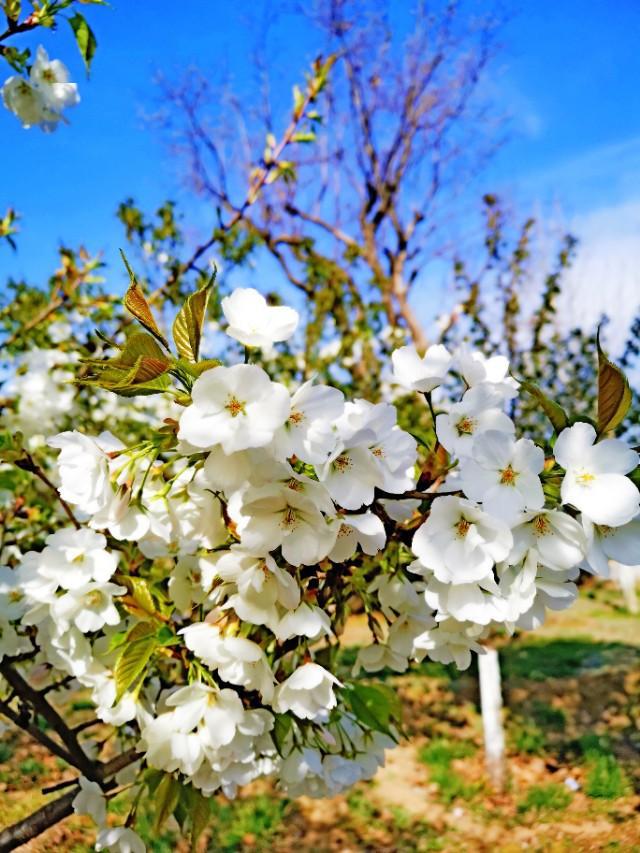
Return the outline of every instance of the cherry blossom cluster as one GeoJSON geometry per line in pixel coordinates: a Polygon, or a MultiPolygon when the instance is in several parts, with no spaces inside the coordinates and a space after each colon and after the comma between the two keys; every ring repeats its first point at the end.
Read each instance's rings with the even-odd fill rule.
{"type": "Polygon", "coordinates": [[[65,65],[59,60],[50,60],[45,49],[39,45],[36,55],[36,59],[30,69],[28,77],[13,75],[7,79],[0,90],[4,106],[17,117],[26,129],[37,125],[45,132],[52,132],[64,118],[63,111],[78,104],[80,100],[76,84],[69,81],[69,74],[65,65]]]}
{"type": "Polygon", "coordinates": [[[271,775],[289,795],[330,796],[375,773],[397,737],[394,715],[380,712],[385,692],[362,694],[362,676],[387,668],[400,672],[424,657],[465,668],[492,630],[539,627],[547,609],[560,610],[574,602],[580,568],[604,575],[610,559],[635,562],[640,540],[640,493],[628,474],[638,467],[638,454],[616,438],[598,439],[593,425],[579,421],[563,430],[548,450],[521,436],[506,411],[520,391],[503,357],[487,357],[463,347],[453,353],[436,344],[421,357],[412,346],[393,352],[393,380],[405,393],[394,403],[347,400],[339,389],[311,381],[290,389],[249,360],[252,347],[267,347],[294,336],[299,317],[293,309],[269,305],[255,290],[240,289],[222,301],[228,334],[247,348],[247,363],[207,366],[193,382],[188,406],[134,447],[105,432],[95,437],[68,430],[48,440],[56,451],[60,496],[73,508],[81,529],[64,528],[49,536],[43,551],[24,553],[17,570],[0,575],[1,612],[8,645],[24,641],[25,630],[37,630],[41,659],[89,689],[100,719],[134,733],[145,766],[177,775],[207,795],[220,790],[230,796],[253,779],[271,775]],[[349,674],[340,658],[340,635],[352,610],[362,610],[372,635],[349,674]],[[417,439],[397,424],[400,401],[433,413],[436,442],[419,453],[417,439]],[[426,476],[423,455],[441,464],[437,474],[426,476]]]}

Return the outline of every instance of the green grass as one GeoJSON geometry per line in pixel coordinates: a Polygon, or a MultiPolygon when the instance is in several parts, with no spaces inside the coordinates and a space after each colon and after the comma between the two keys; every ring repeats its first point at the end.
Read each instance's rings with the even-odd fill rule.
{"type": "Polygon", "coordinates": [[[526,710],[526,716],[522,713],[513,716],[507,725],[507,729],[511,751],[515,753],[530,755],[543,755],[549,750],[548,733],[562,732],[566,729],[567,720],[565,712],[539,700],[535,700],[526,710]]]}
{"type": "Polygon", "coordinates": [[[613,755],[592,751],[586,753],[586,761],[589,769],[585,786],[585,793],[593,798],[612,800],[625,796],[631,792],[631,787],[628,777],[613,755]]]}
{"type": "Polygon", "coordinates": [[[234,800],[227,803],[213,801],[213,817],[212,825],[214,841],[209,849],[218,853],[233,853],[242,847],[243,840],[249,839],[252,849],[268,851],[270,842],[282,827],[286,811],[289,803],[285,800],[266,795],[261,795],[251,798],[234,800]]]}
{"type": "Polygon", "coordinates": [[[508,731],[511,751],[515,753],[530,755],[541,755],[545,753],[547,745],[547,741],[545,733],[534,723],[514,721],[508,727],[508,731]]]}
{"type": "Polygon", "coordinates": [[[91,700],[87,698],[88,699],[80,699],[76,700],[71,703],[71,710],[75,711],[90,710],[94,710],[95,706],[91,700]]]}
{"type": "Polygon", "coordinates": [[[606,735],[600,735],[590,732],[581,736],[576,742],[578,748],[583,757],[593,753],[605,755],[613,755],[613,749],[611,739],[606,735]]]}
{"type": "Polygon", "coordinates": [[[372,801],[367,798],[366,794],[361,789],[353,789],[347,795],[347,804],[350,812],[355,816],[362,819],[367,822],[371,822],[377,818],[378,814],[378,810],[372,801]]]}
{"type": "MultiPolygon", "coordinates": [[[[210,840],[208,850],[212,853],[235,853],[246,848],[258,851],[268,851],[273,837],[281,829],[288,801],[272,796],[261,795],[253,797],[229,801],[211,798],[210,840]]],[[[180,836],[178,831],[165,826],[160,833],[154,828],[154,816],[151,806],[145,805],[138,809],[135,828],[145,842],[147,849],[153,853],[174,853],[180,836]]],[[[124,805],[131,806],[125,797],[117,799],[124,805]]],[[[121,814],[125,809],[117,809],[121,814]]]]}
{"type": "Polygon", "coordinates": [[[0,742],[0,764],[6,762],[10,760],[14,753],[14,747],[12,744],[4,742],[0,742]]]}
{"type": "Polygon", "coordinates": [[[532,703],[531,710],[531,715],[536,725],[542,729],[560,732],[565,730],[567,720],[565,712],[561,709],[537,700],[532,703]]]}
{"type": "Polygon", "coordinates": [[[30,757],[23,760],[18,766],[20,773],[32,777],[39,777],[44,773],[45,769],[44,764],[36,759],[30,757]]]}
{"type": "Polygon", "coordinates": [[[503,648],[501,654],[503,674],[506,679],[515,678],[543,681],[549,678],[562,678],[573,677],[582,672],[600,668],[608,664],[619,662],[621,658],[640,660],[640,649],[615,642],[595,642],[587,637],[569,639],[529,639],[522,643],[513,643],[503,648]]]}
{"type": "Polygon", "coordinates": [[[482,790],[483,785],[479,783],[469,783],[458,773],[452,769],[452,762],[456,759],[468,757],[476,752],[476,747],[468,741],[439,739],[431,742],[423,747],[419,752],[419,759],[429,767],[431,779],[438,785],[440,798],[445,804],[449,804],[458,799],[470,800],[482,790]]]}
{"type": "Polygon", "coordinates": [[[394,825],[401,830],[407,830],[413,825],[413,819],[410,813],[400,806],[390,805],[389,810],[392,815],[394,825]]]}
{"type": "Polygon", "coordinates": [[[436,739],[427,744],[420,749],[419,756],[420,760],[431,768],[449,768],[453,760],[468,757],[476,752],[476,746],[468,741],[458,740],[436,739]]]}
{"type": "Polygon", "coordinates": [[[164,826],[159,832],[154,826],[154,816],[145,809],[141,809],[137,812],[135,829],[140,835],[145,843],[146,849],[155,853],[172,853],[175,851],[179,837],[178,833],[174,831],[168,830],[164,826]]]}
{"type": "Polygon", "coordinates": [[[542,812],[559,811],[566,809],[571,801],[572,797],[567,788],[560,784],[556,783],[548,783],[550,784],[533,786],[528,790],[526,795],[520,802],[517,807],[518,813],[526,813],[530,811],[542,812]]]}

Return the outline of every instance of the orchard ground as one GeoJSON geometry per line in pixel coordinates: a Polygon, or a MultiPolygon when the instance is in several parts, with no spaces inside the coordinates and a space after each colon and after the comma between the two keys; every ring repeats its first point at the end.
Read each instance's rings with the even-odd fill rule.
{"type": "MultiPolygon", "coordinates": [[[[212,826],[197,846],[199,851],[271,851],[275,853],[338,851],[500,851],[640,851],[640,619],[623,610],[621,594],[609,584],[587,582],[576,605],[566,613],[554,614],[535,636],[524,633],[502,646],[502,656],[509,756],[509,783],[503,795],[493,795],[484,782],[476,672],[460,673],[453,668],[431,663],[416,668],[408,675],[386,677],[403,698],[407,739],[388,756],[387,764],[371,783],[359,784],[347,794],[327,800],[286,800],[264,784],[255,785],[235,801],[212,800],[212,826]]],[[[6,729],[0,742],[0,813],[3,825],[24,817],[48,799],[40,788],[70,777],[69,768],[23,736],[6,729]]],[[[94,832],[89,822],[74,816],[21,849],[35,853],[64,850],[73,853],[92,850],[85,840],[94,832]]],[[[138,826],[150,852],[188,851],[189,845],[170,829],[157,834],[142,814],[138,826]]],[[[358,644],[366,640],[366,626],[356,616],[348,626],[344,667],[353,661],[358,644]]],[[[90,716],[90,705],[77,700],[66,711],[81,720],[90,716]]],[[[113,813],[125,817],[130,805],[125,792],[114,803],[113,813]]]]}

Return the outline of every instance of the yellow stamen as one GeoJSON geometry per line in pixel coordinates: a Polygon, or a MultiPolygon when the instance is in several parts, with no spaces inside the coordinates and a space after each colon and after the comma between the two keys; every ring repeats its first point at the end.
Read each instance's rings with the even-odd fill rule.
{"type": "Polygon", "coordinates": [[[457,531],[458,538],[465,538],[471,526],[471,522],[464,518],[460,518],[458,522],[454,526],[457,531]]]}
{"type": "Polygon", "coordinates": [[[348,455],[344,454],[337,457],[332,464],[335,470],[336,469],[342,474],[352,466],[352,460],[348,455]]]}
{"type": "Polygon", "coordinates": [[[518,476],[518,472],[514,471],[510,463],[506,468],[501,471],[500,484],[505,485],[511,486],[515,486],[515,483],[518,476]]]}
{"type": "Polygon", "coordinates": [[[296,526],[298,521],[297,513],[295,509],[288,506],[282,517],[281,521],[280,526],[284,528],[292,528],[296,526]]]}
{"type": "Polygon", "coordinates": [[[532,527],[534,535],[538,536],[538,537],[547,535],[550,529],[550,525],[547,519],[544,515],[539,515],[532,520],[532,527]]]}
{"type": "Polygon", "coordinates": [[[240,414],[246,414],[245,409],[245,403],[239,400],[233,395],[229,397],[229,398],[225,406],[226,410],[230,413],[233,418],[237,417],[240,414]]]}
{"type": "Polygon", "coordinates": [[[588,486],[591,482],[595,480],[595,476],[589,472],[585,471],[576,477],[577,482],[581,485],[588,486]]]}
{"type": "Polygon", "coordinates": [[[464,416],[457,422],[456,426],[459,436],[468,435],[472,435],[475,431],[477,424],[476,420],[468,416],[464,416]]]}

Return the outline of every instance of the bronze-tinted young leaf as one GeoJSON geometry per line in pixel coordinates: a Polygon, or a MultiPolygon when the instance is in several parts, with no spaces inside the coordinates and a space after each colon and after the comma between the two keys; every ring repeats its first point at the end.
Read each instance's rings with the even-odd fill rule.
{"type": "Polygon", "coordinates": [[[129,336],[116,357],[107,360],[89,359],[83,362],[90,371],[89,375],[78,380],[79,384],[96,385],[122,396],[133,396],[159,393],[167,389],[171,382],[167,373],[173,362],[166,356],[154,338],[146,332],[137,332],[129,336]]]}
{"type": "Polygon", "coordinates": [[[215,272],[209,281],[201,288],[194,293],[187,297],[173,324],[173,336],[176,347],[180,356],[191,362],[196,362],[198,358],[204,322],[210,291],[215,281],[215,272]]]}
{"type": "Polygon", "coordinates": [[[535,398],[553,426],[556,433],[559,433],[569,425],[568,417],[564,410],[559,404],[547,397],[539,387],[530,381],[520,381],[521,388],[535,398]]]}
{"type": "Polygon", "coordinates": [[[598,332],[597,340],[598,360],[598,430],[600,434],[616,429],[625,417],[631,405],[632,396],[628,381],[623,371],[609,360],[601,346],[598,332]]]}
{"type": "Polygon", "coordinates": [[[161,332],[152,313],[149,305],[130,265],[124,253],[120,252],[128,272],[130,279],[130,284],[124,299],[124,304],[127,309],[155,338],[161,342],[166,349],[170,349],[168,342],[161,332]]]}

